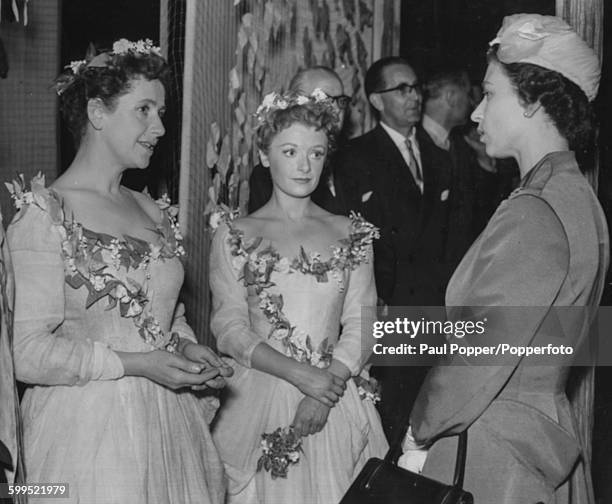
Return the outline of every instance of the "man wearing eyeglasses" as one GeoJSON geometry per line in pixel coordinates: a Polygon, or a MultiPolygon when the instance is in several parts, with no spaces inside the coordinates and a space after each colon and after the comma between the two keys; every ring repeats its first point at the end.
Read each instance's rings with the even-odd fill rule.
{"type": "MultiPolygon", "coordinates": [[[[372,130],[351,141],[337,154],[337,184],[349,185],[348,193],[356,196],[349,208],[361,211],[364,217],[380,228],[381,236],[374,244],[376,285],[380,304],[391,306],[443,306],[446,280],[441,274],[439,259],[445,240],[442,217],[449,193],[432,161],[427,134],[420,124],[423,98],[417,74],[407,61],[396,56],[377,60],[368,70],[365,79],[365,92],[380,123],[372,130]]],[[[387,437],[392,440],[405,409],[411,407],[427,368],[413,367],[380,367],[373,372],[382,381],[382,399],[379,408],[387,437]]]]}
{"type": "MultiPolygon", "coordinates": [[[[323,66],[318,66],[299,71],[292,79],[289,85],[289,90],[309,96],[318,87],[336,102],[341,114],[341,122],[344,122],[345,112],[350,104],[351,98],[344,94],[344,86],[339,76],[330,68],[323,66]]],[[[344,215],[348,213],[348,208],[345,202],[345,196],[341,188],[336,187],[333,170],[333,161],[328,160],[323,172],[318,186],[311,196],[314,203],[332,213],[344,215]]],[[[270,198],[272,194],[272,182],[268,168],[260,164],[255,166],[249,180],[249,194],[248,211],[251,213],[263,206],[270,198]]]]}

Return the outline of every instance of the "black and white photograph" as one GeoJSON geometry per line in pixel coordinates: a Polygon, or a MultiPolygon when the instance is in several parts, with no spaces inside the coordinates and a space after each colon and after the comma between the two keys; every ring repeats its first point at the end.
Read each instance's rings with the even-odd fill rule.
{"type": "Polygon", "coordinates": [[[612,504],[612,289],[609,224],[612,213],[612,37],[612,17],[603,0],[0,0],[0,504],[612,504]]]}

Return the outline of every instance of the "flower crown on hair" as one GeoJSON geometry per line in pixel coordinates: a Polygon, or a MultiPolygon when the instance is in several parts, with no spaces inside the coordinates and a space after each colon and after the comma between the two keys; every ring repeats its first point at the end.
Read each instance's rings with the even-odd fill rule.
{"type": "Polygon", "coordinates": [[[311,104],[317,104],[327,108],[338,116],[340,111],[335,101],[319,88],[317,88],[309,95],[305,95],[293,92],[288,92],[282,93],[272,92],[266,95],[254,114],[256,121],[256,128],[265,123],[270,114],[278,110],[284,110],[290,107],[311,104]]]}
{"type": "Polygon", "coordinates": [[[63,68],[71,70],[68,72],[64,72],[56,81],[55,86],[56,94],[60,95],[73,84],[76,78],[81,72],[87,68],[99,67],[107,67],[111,65],[111,60],[112,56],[120,56],[129,54],[140,55],[148,55],[153,54],[161,57],[162,56],[160,47],[154,45],[151,39],[138,40],[136,43],[123,38],[114,42],[111,51],[106,51],[99,54],[88,61],[86,59],[72,61],[63,68]]]}

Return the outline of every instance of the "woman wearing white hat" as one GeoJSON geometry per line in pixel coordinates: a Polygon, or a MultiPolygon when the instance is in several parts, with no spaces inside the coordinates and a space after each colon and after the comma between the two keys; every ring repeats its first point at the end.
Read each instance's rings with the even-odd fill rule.
{"type": "MultiPolygon", "coordinates": [[[[599,303],[609,260],[609,241],[605,218],[595,195],[578,166],[573,151],[581,148],[589,138],[591,122],[590,101],[596,96],[601,68],[595,54],[565,22],[555,17],[526,14],[507,16],[489,52],[489,64],[483,84],[485,97],[473,114],[489,157],[513,157],[518,162],[522,178],[519,188],[502,204],[456,270],[446,292],[447,307],[474,307],[457,311],[487,320],[486,338],[522,349],[542,347],[552,341],[575,350],[586,339],[592,315],[599,303]]],[[[573,356],[536,363],[518,355],[505,355],[501,360],[464,359],[461,366],[438,366],[429,373],[410,416],[411,433],[404,442],[403,465],[414,469],[420,459],[424,475],[450,482],[454,468],[457,434],[467,429],[469,435],[464,488],[480,503],[591,503],[592,490],[583,441],[577,427],[579,421],[564,392],[573,356]]]]}

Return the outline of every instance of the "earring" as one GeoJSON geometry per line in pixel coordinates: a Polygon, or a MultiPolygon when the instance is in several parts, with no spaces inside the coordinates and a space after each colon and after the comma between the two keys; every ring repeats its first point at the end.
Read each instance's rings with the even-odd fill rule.
{"type": "MultiPolygon", "coordinates": [[[[537,107],[531,110],[530,111],[531,106],[526,109],[523,113],[523,115],[525,118],[529,118],[533,117],[538,110],[539,110],[542,105],[538,101],[537,106],[537,107]]],[[[531,104],[534,105],[536,104],[531,104]]]]}

